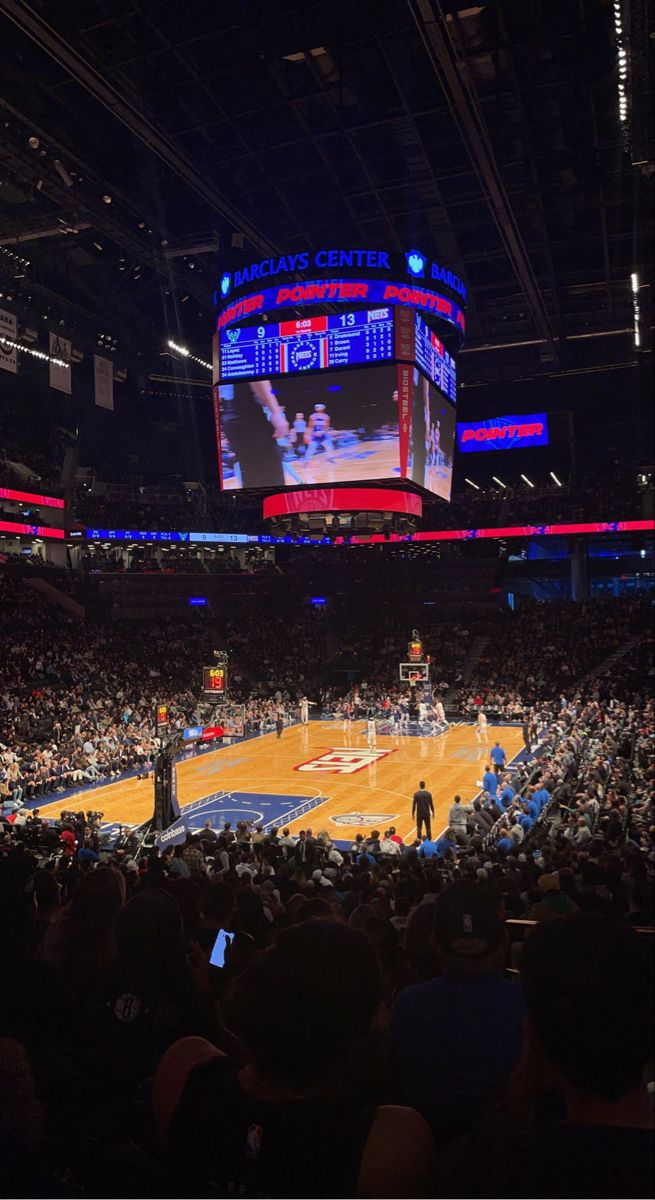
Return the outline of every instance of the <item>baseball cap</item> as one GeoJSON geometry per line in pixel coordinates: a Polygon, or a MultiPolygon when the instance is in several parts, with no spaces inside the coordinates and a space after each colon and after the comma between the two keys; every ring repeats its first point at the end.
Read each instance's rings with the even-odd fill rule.
{"type": "Polygon", "coordinates": [[[553,873],[545,873],[538,877],[537,883],[539,890],[544,893],[560,891],[560,881],[558,876],[553,873]]]}
{"type": "Polygon", "coordinates": [[[86,847],[83,847],[78,850],[77,857],[78,861],[83,862],[100,862],[100,857],[96,852],[91,849],[86,847]]]}
{"type": "Polygon", "coordinates": [[[472,881],[462,880],[451,885],[440,896],[435,907],[435,934],[437,942],[442,949],[455,956],[469,959],[483,957],[493,952],[501,945],[503,937],[503,927],[493,900],[484,889],[472,881]]]}

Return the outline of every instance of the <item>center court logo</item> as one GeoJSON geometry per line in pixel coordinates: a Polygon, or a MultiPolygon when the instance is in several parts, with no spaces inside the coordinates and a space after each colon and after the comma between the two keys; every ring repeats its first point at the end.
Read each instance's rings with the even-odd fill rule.
{"type": "Polygon", "coordinates": [[[352,774],[374,764],[388,755],[395,752],[394,748],[382,750],[366,749],[332,748],[319,756],[295,767],[295,770],[303,772],[322,772],[334,774],[352,774]]]}

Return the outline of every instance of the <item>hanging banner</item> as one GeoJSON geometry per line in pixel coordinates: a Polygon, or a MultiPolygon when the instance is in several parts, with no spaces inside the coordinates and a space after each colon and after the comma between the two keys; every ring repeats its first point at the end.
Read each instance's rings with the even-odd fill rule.
{"type": "MultiPolygon", "coordinates": [[[[0,340],[0,369],[16,374],[17,372],[17,351],[15,347],[9,347],[0,340]]],[[[0,335],[15,340],[17,336],[17,319],[15,315],[5,310],[0,310],[0,335]]]]}
{"type": "Polygon", "coordinates": [[[113,362],[94,354],[95,405],[114,412],[113,389],[113,362]]]}
{"type": "Polygon", "coordinates": [[[49,365],[49,383],[50,387],[70,395],[72,391],[71,348],[71,341],[55,333],[49,332],[49,351],[50,355],[64,362],[67,366],[61,366],[51,361],[49,365]]]}

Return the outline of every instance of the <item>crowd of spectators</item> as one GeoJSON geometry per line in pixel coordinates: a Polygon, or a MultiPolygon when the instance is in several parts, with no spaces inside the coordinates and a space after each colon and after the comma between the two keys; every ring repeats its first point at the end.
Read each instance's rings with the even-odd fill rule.
{"type": "MultiPolygon", "coordinates": [[[[575,484],[565,483],[560,486],[549,480],[531,488],[522,481],[502,489],[492,484],[474,490],[462,480],[457,481],[450,504],[427,505],[422,528],[468,528],[480,526],[638,519],[645,516],[648,493],[639,487],[636,469],[623,461],[604,459],[602,463],[589,466],[575,484]]],[[[261,505],[248,494],[222,493],[216,484],[190,489],[180,479],[133,476],[114,481],[98,480],[91,489],[87,484],[78,485],[74,493],[72,517],[81,524],[93,527],[151,530],[213,529],[223,531],[260,533],[267,531],[261,522],[261,505]]]]}
{"type": "Polygon", "coordinates": [[[431,505],[425,514],[422,527],[467,528],[514,525],[604,521],[638,519],[652,515],[652,491],[639,485],[636,468],[616,457],[589,466],[575,484],[567,483],[560,486],[552,482],[531,487],[520,480],[512,486],[502,488],[491,483],[486,487],[481,480],[477,491],[461,480],[447,507],[431,505]]]}
{"type": "Polygon", "coordinates": [[[602,600],[579,604],[569,601],[525,601],[518,611],[498,614],[491,625],[478,626],[478,631],[486,635],[486,648],[467,679],[456,684],[454,700],[465,711],[474,712],[481,704],[495,712],[517,712],[541,699],[550,699],[565,691],[615,652],[620,652],[633,638],[641,640],[651,628],[652,608],[650,601],[637,599],[624,603],[602,600]]]}
{"type": "Polygon", "coordinates": [[[489,792],[432,855],[421,843],[403,844],[393,829],[368,831],[350,848],[335,847],[328,833],[206,823],[182,845],[134,858],[130,844],[98,857],[83,829],[72,826],[62,848],[44,848],[38,817],[20,827],[6,825],[0,852],[0,892],[3,902],[0,1068],[11,1131],[3,1161],[11,1195],[493,1196],[651,1195],[652,1109],[648,1094],[652,985],[649,957],[653,919],[653,703],[642,681],[619,697],[610,681],[591,681],[567,702],[541,705],[532,755],[512,778],[512,790],[539,811],[518,844],[506,844],[512,804],[484,831],[475,817],[491,809],[489,792]]]}

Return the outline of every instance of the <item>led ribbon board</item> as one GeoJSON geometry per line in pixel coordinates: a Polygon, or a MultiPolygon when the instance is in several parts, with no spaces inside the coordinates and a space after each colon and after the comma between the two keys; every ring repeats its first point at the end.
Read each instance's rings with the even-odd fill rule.
{"type": "Polygon", "coordinates": [[[217,320],[218,332],[236,323],[256,318],[266,313],[319,304],[368,304],[372,306],[402,306],[414,308],[445,321],[458,331],[461,340],[465,332],[465,317],[462,308],[451,298],[422,286],[420,282],[389,282],[377,279],[361,280],[342,279],[292,283],[277,287],[269,287],[231,302],[220,313],[217,320]]]}
{"type": "MultiPolygon", "coordinates": [[[[558,524],[526,525],[508,527],[423,531],[412,534],[369,535],[350,538],[353,545],[388,541],[401,542],[442,541],[541,536],[558,536],[576,534],[655,533],[655,519],[647,519],[558,524]]],[[[240,544],[259,545],[282,544],[327,544],[342,545],[345,539],[341,537],[321,539],[319,543],[309,536],[244,534],[240,533],[193,532],[129,531],[119,530],[87,529],[85,535],[88,541],[139,541],[186,542],[212,544],[240,544]]],[[[52,535],[52,530],[44,528],[41,534],[52,535]]],[[[54,533],[62,538],[66,535],[62,530],[54,533]]],[[[0,523],[0,529],[7,527],[0,523]]],[[[23,527],[31,531],[33,527],[23,527]]]]}
{"type": "Polygon", "coordinates": [[[462,453],[498,450],[506,450],[548,445],[549,441],[547,417],[545,413],[517,416],[505,416],[477,422],[457,422],[458,449],[462,453]]]}

